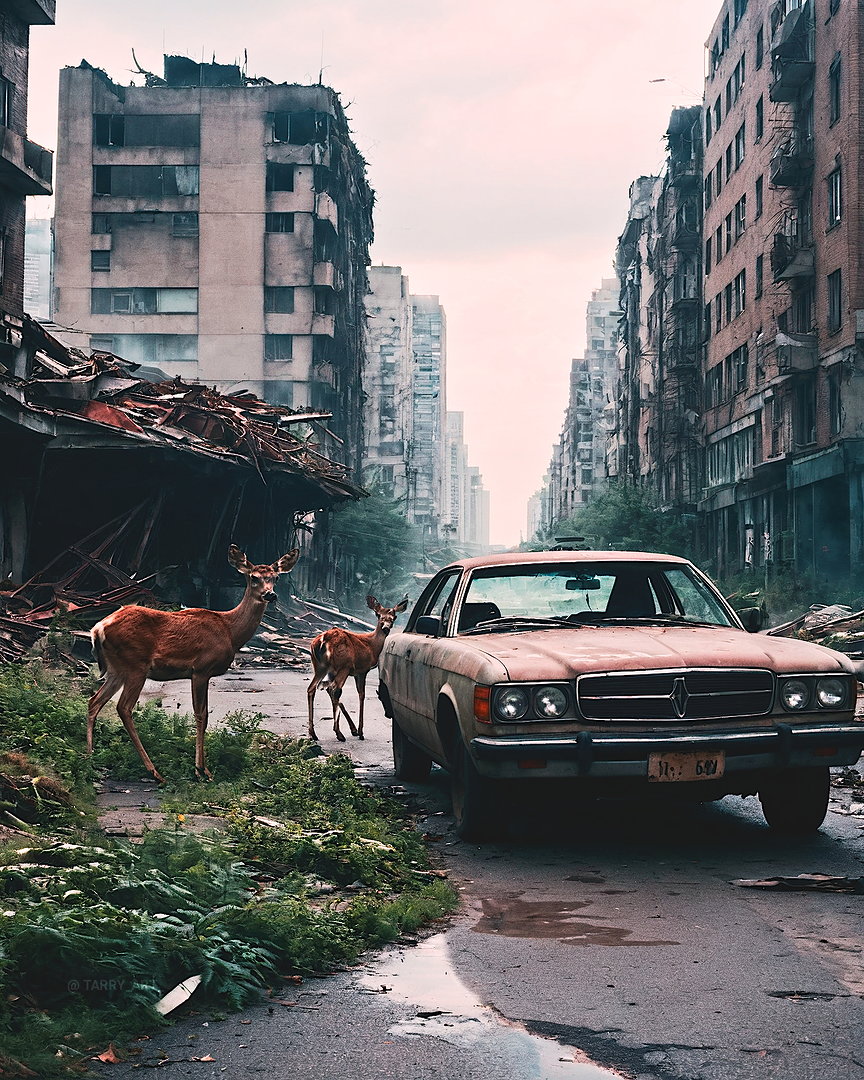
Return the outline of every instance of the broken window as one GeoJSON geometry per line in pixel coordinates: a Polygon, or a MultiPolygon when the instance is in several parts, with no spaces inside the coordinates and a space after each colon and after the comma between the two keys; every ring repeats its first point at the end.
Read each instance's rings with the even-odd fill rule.
{"type": "Polygon", "coordinates": [[[172,214],[172,235],[175,237],[194,237],[199,235],[199,220],[197,212],[179,212],[172,214]]]}
{"type": "Polygon", "coordinates": [[[125,146],[125,118],[123,114],[93,114],[93,144],[97,146],[125,146]]]}
{"type": "Polygon", "coordinates": [[[839,53],[834,59],[829,69],[828,78],[829,102],[829,123],[833,125],[840,117],[841,109],[841,58],[839,53]]]}
{"type": "Polygon", "coordinates": [[[795,390],[794,411],[794,420],[795,440],[798,445],[809,445],[816,441],[816,383],[814,378],[808,378],[799,383],[795,390]]]}
{"type": "Polygon", "coordinates": [[[199,191],[199,166],[171,165],[143,165],[139,166],[123,165],[94,165],[93,170],[93,196],[105,196],[109,195],[133,198],[155,198],[175,195],[186,196],[197,195],[199,191]]]}
{"type": "Polygon", "coordinates": [[[198,146],[200,141],[199,132],[200,122],[197,114],[135,114],[93,114],[93,143],[98,146],[198,146]]]}
{"type": "Polygon", "coordinates": [[[326,142],[329,126],[329,116],[325,113],[317,113],[311,110],[293,112],[277,112],[272,115],[272,142],[301,145],[326,142]]]}
{"type": "Polygon", "coordinates": [[[264,360],[274,362],[291,360],[293,356],[293,336],[286,334],[266,334],[264,338],[264,360]]]}
{"type": "Polygon", "coordinates": [[[316,286],[314,289],[314,309],[316,314],[333,315],[335,312],[335,293],[333,289],[328,286],[316,286]]]}
{"type": "Polygon", "coordinates": [[[842,272],[839,268],[827,276],[828,309],[827,314],[828,332],[833,333],[839,330],[842,325],[842,272]]]}
{"type": "Polygon", "coordinates": [[[179,288],[128,288],[124,289],[94,288],[91,292],[91,314],[173,314],[197,312],[198,290],[179,288]]]}
{"type": "Polygon", "coordinates": [[[810,287],[798,290],[793,295],[791,309],[792,328],[794,332],[806,334],[813,329],[814,290],[810,287]]]}
{"type": "Polygon", "coordinates": [[[294,312],[294,288],[283,286],[264,286],[264,313],[279,313],[290,314],[294,312]]]}
{"type": "Polygon", "coordinates": [[[331,262],[335,260],[338,244],[338,237],[335,230],[330,222],[316,219],[314,223],[313,250],[313,257],[315,262],[331,262]]]}
{"type": "Polygon", "coordinates": [[[91,271],[110,271],[110,260],[111,254],[110,250],[91,250],[91,271]]]}
{"type": "Polygon", "coordinates": [[[294,191],[294,165],[268,161],[266,165],[266,191],[270,192],[277,191],[294,191]]]}
{"type": "Polygon", "coordinates": [[[294,213],[272,212],[268,212],[265,216],[265,231],[273,233],[290,233],[294,232],[294,213]]]}
{"type": "Polygon", "coordinates": [[[828,215],[827,228],[831,229],[840,223],[842,210],[841,169],[839,165],[827,176],[828,215]]]}

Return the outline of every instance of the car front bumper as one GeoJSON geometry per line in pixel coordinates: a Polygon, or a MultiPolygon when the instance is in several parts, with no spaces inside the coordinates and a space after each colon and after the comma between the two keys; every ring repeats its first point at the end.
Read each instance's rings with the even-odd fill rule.
{"type": "Polygon", "coordinates": [[[736,731],[712,731],[627,734],[583,731],[572,735],[500,736],[478,736],[471,740],[470,746],[478,772],[492,778],[560,777],[647,779],[649,755],[657,753],[689,753],[706,756],[721,751],[725,754],[725,780],[738,774],[759,773],[792,767],[853,765],[864,748],[864,724],[850,722],[802,724],[793,725],[780,722],[771,727],[736,731]]]}

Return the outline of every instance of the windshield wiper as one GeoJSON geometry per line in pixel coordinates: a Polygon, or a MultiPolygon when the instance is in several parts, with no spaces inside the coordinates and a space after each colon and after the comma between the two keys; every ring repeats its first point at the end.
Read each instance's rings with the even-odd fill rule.
{"type": "Polygon", "coordinates": [[[600,618],[604,622],[631,624],[649,625],[653,624],[662,625],[709,626],[722,626],[722,624],[693,619],[677,614],[670,614],[661,613],[650,616],[604,616],[600,618]]]}
{"type": "Polygon", "coordinates": [[[575,628],[581,624],[565,618],[550,617],[510,616],[503,616],[499,618],[484,620],[478,623],[473,627],[460,631],[460,635],[488,632],[506,632],[512,630],[519,630],[531,627],[545,628],[550,627],[558,627],[575,628]]]}

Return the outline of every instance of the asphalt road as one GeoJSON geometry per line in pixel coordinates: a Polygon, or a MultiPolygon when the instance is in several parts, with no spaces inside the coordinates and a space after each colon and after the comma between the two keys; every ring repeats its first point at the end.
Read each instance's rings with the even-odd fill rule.
{"type": "MultiPolygon", "coordinates": [[[[417,946],[367,958],[356,970],[290,988],[280,1004],[264,1004],[220,1020],[194,1015],[144,1043],[134,1064],[105,1067],[113,1077],[129,1077],[150,1063],[171,1077],[280,1076],[352,1079],[383,1077],[518,1080],[561,1076],[585,1080],[618,1075],[657,1080],[747,1080],[754,1078],[864,1080],[864,897],[847,894],[769,892],[738,887],[734,880],[813,872],[862,877],[862,817],[839,813],[851,800],[841,787],[821,833],[805,841],[778,839],[765,825],[755,800],[732,798],[704,807],[623,803],[564,806],[528,800],[515,811],[515,826],[506,843],[481,847],[458,842],[449,815],[447,774],[436,768],[428,785],[396,785],[399,796],[410,800],[463,902],[451,924],[417,946]]],[[[238,706],[262,711],[271,729],[301,736],[306,731],[306,675],[291,670],[234,670],[210,685],[213,720],[238,706]]],[[[322,692],[317,698],[316,725],[325,750],[351,753],[365,780],[393,786],[388,729],[370,677],[365,741],[337,745],[327,718],[329,701],[322,692]]],[[[173,683],[164,688],[163,702],[188,708],[188,688],[173,683]]],[[[356,698],[351,685],[342,698],[353,715],[356,698]]]]}

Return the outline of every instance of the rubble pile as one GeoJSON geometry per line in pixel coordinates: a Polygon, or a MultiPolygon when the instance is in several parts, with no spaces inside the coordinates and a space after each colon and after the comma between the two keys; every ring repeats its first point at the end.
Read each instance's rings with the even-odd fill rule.
{"type": "Polygon", "coordinates": [[[856,611],[846,605],[814,605],[806,612],[794,619],[767,630],[768,635],[793,637],[823,645],[841,652],[857,660],[864,660],[864,610],[856,611]]]}

